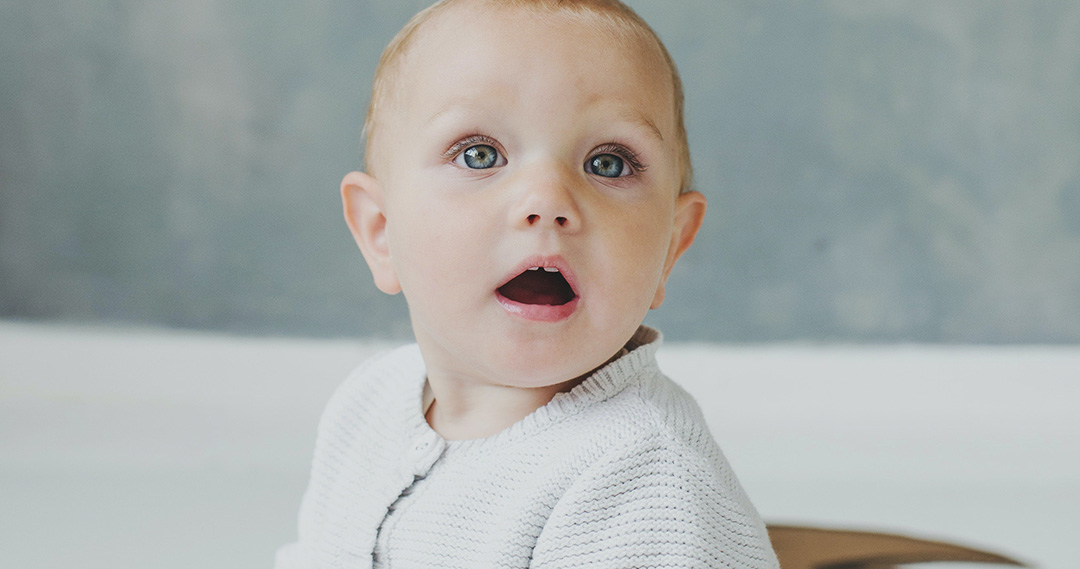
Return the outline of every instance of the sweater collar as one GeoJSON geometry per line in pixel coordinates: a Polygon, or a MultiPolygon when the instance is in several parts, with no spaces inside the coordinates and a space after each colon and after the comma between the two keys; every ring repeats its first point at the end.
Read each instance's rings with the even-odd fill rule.
{"type": "Polygon", "coordinates": [[[625,346],[625,353],[597,370],[570,391],[557,393],[549,402],[514,424],[500,432],[485,438],[477,439],[446,441],[431,428],[424,417],[424,390],[426,383],[426,373],[418,349],[414,344],[406,349],[419,365],[401,365],[402,405],[401,410],[408,442],[420,444],[440,453],[446,447],[464,450],[503,444],[525,438],[564,418],[616,395],[629,386],[659,372],[655,359],[656,350],[662,342],[662,333],[641,324],[625,346]]]}

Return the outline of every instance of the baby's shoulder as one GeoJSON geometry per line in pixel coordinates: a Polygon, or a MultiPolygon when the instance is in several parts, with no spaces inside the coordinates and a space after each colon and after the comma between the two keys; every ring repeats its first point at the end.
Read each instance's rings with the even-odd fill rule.
{"type": "Polygon", "coordinates": [[[423,361],[415,343],[377,353],[354,368],[331,396],[323,412],[322,423],[324,427],[343,421],[352,421],[366,417],[374,418],[385,412],[399,409],[403,391],[418,378],[422,378],[424,373],[423,361]]]}
{"type": "Polygon", "coordinates": [[[644,453],[664,461],[719,472],[727,471],[728,466],[708,427],[700,408],[691,395],[671,380],[657,371],[654,375],[627,387],[613,397],[587,408],[565,427],[574,433],[563,440],[574,440],[571,444],[590,457],[589,462],[618,462],[625,458],[641,459],[644,453]]]}
{"type": "Polygon", "coordinates": [[[638,382],[583,414],[580,426],[596,426],[597,432],[580,435],[594,442],[587,465],[579,471],[556,505],[533,552],[537,567],[561,567],[570,555],[586,564],[602,564],[611,551],[621,551],[620,555],[648,557],[656,565],[693,567],[722,566],[768,568],[777,568],[764,525],[709,432],[699,407],[687,392],[662,375],[651,381],[638,382]]]}
{"type": "Polygon", "coordinates": [[[609,403],[614,416],[621,418],[623,438],[628,441],[646,438],[666,441],[684,446],[697,452],[711,452],[717,449],[699,405],[688,392],[663,374],[658,373],[644,381],[636,383],[613,398],[609,403]]]}

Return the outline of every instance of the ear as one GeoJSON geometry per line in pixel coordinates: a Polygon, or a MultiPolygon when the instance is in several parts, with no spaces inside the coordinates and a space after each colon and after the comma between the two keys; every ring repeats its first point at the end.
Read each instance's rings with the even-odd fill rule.
{"type": "Polygon", "coordinates": [[[396,294],[402,290],[391,260],[390,249],[387,237],[387,223],[382,183],[366,173],[354,171],[344,177],[341,184],[341,193],[345,220],[371,271],[376,285],[383,293],[396,294]]]}
{"type": "Polygon", "coordinates": [[[701,193],[694,191],[680,193],[676,200],[672,235],[664,265],[662,276],[650,308],[655,309],[661,306],[665,296],[667,279],[676,261],[692,244],[703,222],[707,206],[706,198],[701,193]]]}

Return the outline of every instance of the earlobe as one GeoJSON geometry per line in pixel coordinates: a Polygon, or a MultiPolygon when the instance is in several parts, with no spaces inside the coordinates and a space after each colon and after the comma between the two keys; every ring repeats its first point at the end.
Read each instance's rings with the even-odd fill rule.
{"type": "Polygon", "coordinates": [[[689,191],[679,195],[676,200],[672,233],[661,279],[656,291],[650,309],[656,309],[662,305],[665,295],[666,282],[675,263],[678,259],[692,244],[704,220],[707,204],[706,199],[703,194],[695,191],[689,191]]]}
{"type": "Polygon", "coordinates": [[[396,294],[402,290],[391,260],[390,250],[387,234],[387,220],[382,185],[377,179],[365,173],[354,171],[344,177],[341,184],[341,193],[345,220],[372,273],[376,285],[383,293],[396,294]]]}

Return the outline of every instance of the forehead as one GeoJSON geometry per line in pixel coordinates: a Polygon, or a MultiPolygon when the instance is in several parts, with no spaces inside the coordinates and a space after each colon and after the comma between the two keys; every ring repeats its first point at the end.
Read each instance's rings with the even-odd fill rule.
{"type": "Polygon", "coordinates": [[[627,120],[649,123],[663,137],[672,129],[673,79],[661,49],[651,35],[608,14],[585,10],[516,7],[482,1],[460,2],[422,25],[398,63],[396,99],[410,107],[436,105],[441,108],[427,110],[438,114],[457,107],[484,104],[477,96],[511,100],[527,95],[535,103],[536,93],[548,91],[562,93],[561,100],[547,100],[553,112],[566,107],[565,93],[572,93],[580,104],[602,102],[627,120]]]}

